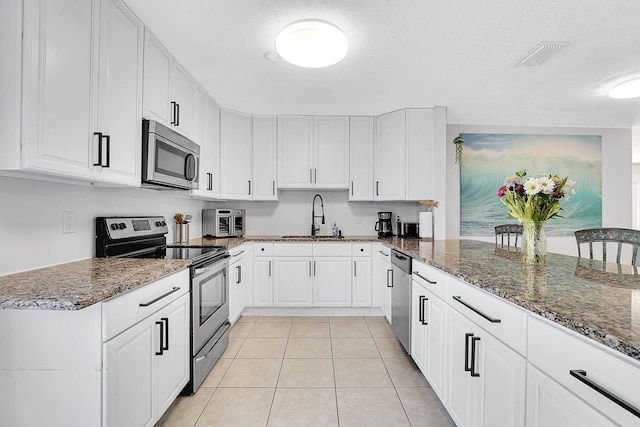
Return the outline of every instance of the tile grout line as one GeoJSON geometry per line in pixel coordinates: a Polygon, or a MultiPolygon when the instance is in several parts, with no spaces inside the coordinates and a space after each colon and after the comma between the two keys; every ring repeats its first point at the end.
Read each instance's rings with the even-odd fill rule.
{"type": "Polygon", "coordinates": [[[291,331],[293,324],[293,316],[292,319],[287,337],[287,341],[282,355],[280,367],[273,394],[266,421],[265,426],[266,427],[268,426],[275,399],[276,394],[278,390],[278,386],[281,374],[282,374],[282,369],[284,361],[284,355],[285,357],[287,347],[288,347],[291,331]]]}

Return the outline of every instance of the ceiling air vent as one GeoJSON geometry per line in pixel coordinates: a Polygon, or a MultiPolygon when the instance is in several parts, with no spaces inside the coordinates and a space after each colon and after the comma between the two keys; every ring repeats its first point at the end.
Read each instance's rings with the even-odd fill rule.
{"type": "Polygon", "coordinates": [[[561,49],[567,46],[570,43],[564,42],[541,42],[531,50],[522,58],[518,61],[516,65],[533,66],[541,64],[554,54],[558,52],[561,49]]]}

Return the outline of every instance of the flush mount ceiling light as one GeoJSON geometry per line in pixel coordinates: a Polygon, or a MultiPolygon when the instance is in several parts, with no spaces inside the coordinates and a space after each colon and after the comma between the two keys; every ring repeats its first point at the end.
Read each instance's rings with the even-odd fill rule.
{"type": "Polygon", "coordinates": [[[281,58],[290,63],[304,68],[320,68],[330,66],[340,61],[346,56],[348,49],[348,41],[343,32],[335,26],[327,22],[318,20],[305,20],[293,23],[283,29],[276,38],[276,49],[281,58]]]}
{"type": "Polygon", "coordinates": [[[624,99],[635,98],[640,97],[640,77],[636,77],[617,84],[609,91],[609,97],[616,99],[624,99]]]}

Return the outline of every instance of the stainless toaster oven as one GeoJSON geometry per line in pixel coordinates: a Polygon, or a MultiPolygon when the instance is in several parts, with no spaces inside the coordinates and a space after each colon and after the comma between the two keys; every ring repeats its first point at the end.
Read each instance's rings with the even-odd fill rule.
{"type": "Polygon", "coordinates": [[[238,237],[245,235],[245,227],[246,217],[244,209],[202,209],[202,237],[238,237]]]}

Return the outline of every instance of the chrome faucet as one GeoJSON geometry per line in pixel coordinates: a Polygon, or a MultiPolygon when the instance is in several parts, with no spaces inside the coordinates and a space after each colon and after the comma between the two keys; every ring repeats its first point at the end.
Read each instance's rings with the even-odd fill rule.
{"type": "Polygon", "coordinates": [[[316,232],[320,230],[320,226],[316,227],[315,223],[315,219],[317,218],[321,218],[321,224],[325,224],[325,219],[323,201],[322,197],[320,194],[316,194],[313,199],[312,206],[312,218],[311,231],[311,235],[314,236],[316,235],[316,232]],[[320,200],[322,211],[322,215],[320,216],[316,216],[315,214],[315,210],[316,198],[319,198],[320,200]]]}

